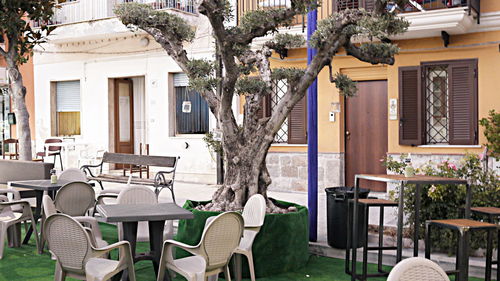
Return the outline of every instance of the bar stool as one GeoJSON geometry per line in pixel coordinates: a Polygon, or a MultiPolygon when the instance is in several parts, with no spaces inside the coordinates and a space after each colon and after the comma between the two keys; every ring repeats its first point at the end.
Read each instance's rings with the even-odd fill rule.
{"type": "Polygon", "coordinates": [[[431,230],[431,226],[439,227],[456,231],[458,232],[458,250],[456,256],[456,270],[447,271],[446,274],[456,274],[456,280],[462,281],[466,281],[468,277],[469,260],[468,243],[470,236],[470,231],[484,230],[488,231],[486,255],[486,276],[485,280],[487,281],[491,280],[491,271],[493,243],[493,232],[498,229],[498,226],[494,224],[471,220],[472,219],[446,219],[442,220],[432,220],[426,221],[425,246],[425,257],[430,260],[431,246],[430,238],[431,230]]]}
{"type": "MultiPolygon", "coordinates": [[[[363,207],[364,213],[364,223],[366,231],[364,232],[365,237],[362,249],[363,247],[363,258],[362,271],[361,275],[354,272],[355,268],[351,272],[350,265],[350,252],[352,248],[351,236],[352,220],[352,209],[349,203],[348,212],[349,220],[348,218],[347,236],[346,263],[345,272],[351,276],[351,280],[365,280],[369,277],[385,277],[389,275],[389,272],[382,270],[383,260],[383,250],[396,250],[397,246],[383,246],[384,220],[384,208],[389,207],[398,207],[398,203],[389,200],[372,198],[366,199],[359,199],[359,205],[363,207]],[[368,244],[368,233],[369,211],[370,207],[379,207],[379,221],[378,230],[379,234],[378,239],[378,245],[369,247],[368,244]],[[377,266],[377,273],[368,274],[368,251],[378,251],[377,266]]],[[[355,202],[351,201],[352,205],[355,202]]],[[[351,261],[354,263],[357,261],[351,261]]]]}
{"type": "MultiPolygon", "coordinates": [[[[488,217],[487,221],[490,223],[494,223],[495,219],[500,220],[500,208],[494,207],[475,207],[470,209],[474,214],[486,216],[488,217]]],[[[497,270],[496,279],[500,281],[500,263],[499,265],[500,257],[500,248],[497,248],[497,260],[491,262],[492,265],[495,264],[497,265],[497,270]]],[[[497,230],[497,240],[500,246],[500,228],[498,232],[497,230]]]]}

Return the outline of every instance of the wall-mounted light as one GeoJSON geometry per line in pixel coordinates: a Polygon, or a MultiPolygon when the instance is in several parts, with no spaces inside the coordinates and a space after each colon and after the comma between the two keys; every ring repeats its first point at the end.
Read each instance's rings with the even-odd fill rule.
{"type": "Polygon", "coordinates": [[[332,104],[331,102],[331,107],[329,113],[329,121],[331,122],[335,122],[336,118],[336,113],[340,113],[341,111],[340,103],[338,102],[333,102],[332,104]]]}

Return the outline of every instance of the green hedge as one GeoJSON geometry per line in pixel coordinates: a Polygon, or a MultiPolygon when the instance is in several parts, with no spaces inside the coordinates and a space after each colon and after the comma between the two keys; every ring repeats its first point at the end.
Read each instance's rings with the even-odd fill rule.
{"type": "MultiPolygon", "coordinates": [[[[252,251],[253,251],[256,276],[261,277],[272,275],[293,270],[305,266],[309,258],[308,239],[308,211],[306,207],[282,201],[275,201],[284,207],[295,206],[298,211],[285,214],[267,214],[265,218],[264,224],[254,242],[252,251]]],[[[175,240],[183,242],[192,245],[196,245],[200,240],[206,220],[209,217],[218,215],[218,212],[212,212],[202,211],[194,209],[197,205],[209,203],[207,201],[203,202],[190,201],[188,200],[183,207],[193,212],[195,219],[187,220],[180,220],[177,234],[175,240]]],[[[243,270],[243,277],[249,277],[248,268],[245,256],[242,258],[243,270]]],[[[176,251],[176,258],[184,257],[190,254],[183,251],[176,251]]]]}

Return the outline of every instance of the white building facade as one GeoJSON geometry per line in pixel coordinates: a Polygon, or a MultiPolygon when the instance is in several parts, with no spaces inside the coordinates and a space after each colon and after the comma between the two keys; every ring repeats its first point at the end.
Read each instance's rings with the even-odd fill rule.
{"type": "MultiPolygon", "coordinates": [[[[100,152],[146,153],[145,146],[149,145],[149,155],[180,156],[176,176],[182,180],[194,182],[215,183],[216,179],[215,155],[209,151],[203,139],[205,133],[215,127],[215,120],[204,104],[200,100],[192,101],[179,67],[154,40],[142,31],[132,31],[123,25],[113,14],[112,9],[119,1],[81,0],[62,4],[53,22],[58,26],[49,37],[51,41],[35,51],[34,60],[36,103],[36,150],[41,151],[47,138],[58,137],[75,144],[67,147],[63,153],[67,167],[78,167],[87,159],[92,159],[100,152]],[[192,104],[192,112],[183,112],[179,105],[189,100],[192,104]],[[198,114],[194,119],[181,114],[198,114]]],[[[151,1],[154,8],[172,10],[180,13],[196,30],[196,38],[187,48],[189,57],[213,59],[214,55],[210,26],[206,18],[195,13],[192,8],[179,2],[151,1]]]]}

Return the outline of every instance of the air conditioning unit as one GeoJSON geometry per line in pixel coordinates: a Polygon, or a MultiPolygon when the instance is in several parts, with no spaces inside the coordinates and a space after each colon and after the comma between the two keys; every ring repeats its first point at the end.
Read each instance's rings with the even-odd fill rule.
{"type": "Polygon", "coordinates": [[[8,81],[6,68],[4,67],[0,67],[0,86],[4,86],[8,85],[8,81]]]}

